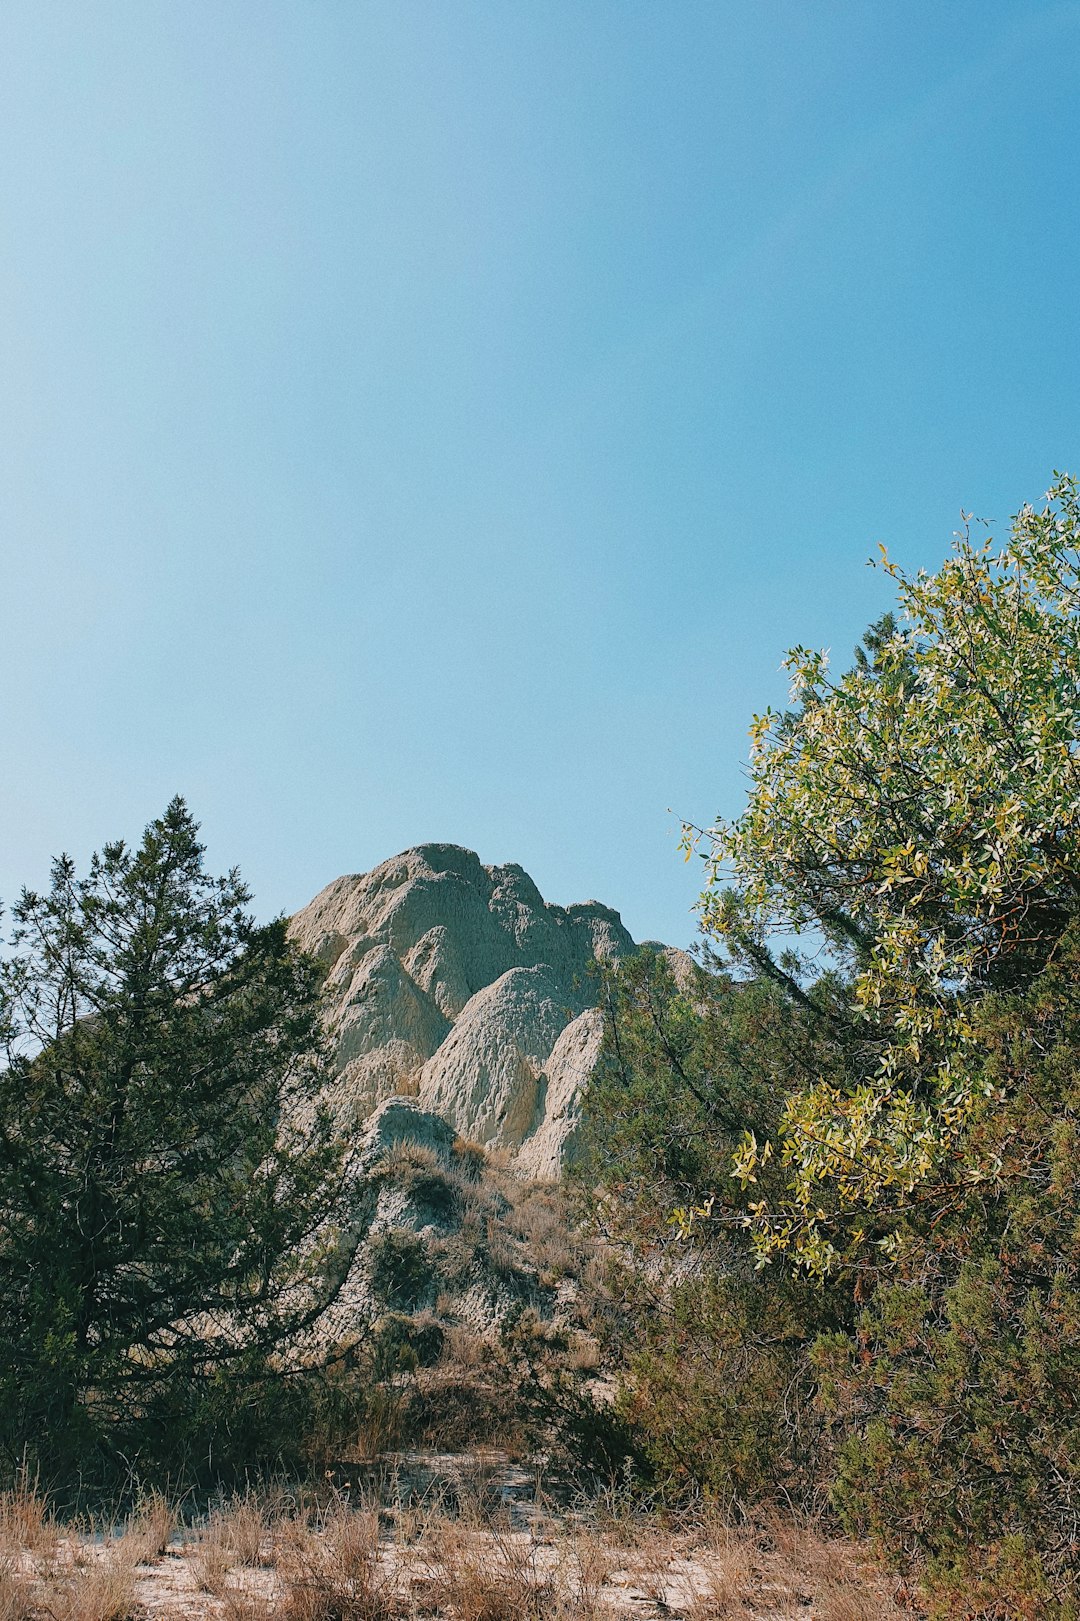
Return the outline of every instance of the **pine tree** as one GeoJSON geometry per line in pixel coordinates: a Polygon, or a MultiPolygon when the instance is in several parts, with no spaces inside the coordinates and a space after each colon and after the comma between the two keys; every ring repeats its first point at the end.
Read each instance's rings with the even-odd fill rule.
{"type": "Polygon", "coordinates": [[[284,919],[258,928],[245,910],[250,897],[235,870],[218,879],[205,873],[197,825],[178,797],[132,850],[118,841],[94,856],[84,878],[67,856],[55,861],[48,894],[25,891],[15,907],[8,954],[0,967],[0,1033],[7,1059],[0,1073],[0,1448],[8,1469],[28,1459],[50,1474],[175,1461],[181,1452],[214,1447],[215,1428],[239,1429],[238,1407],[246,1407],[331,1299],[339,1272],[334,1236],[340,1201],[340,1158],[319,1100],[322,1072],[318,971],[287,940],[284,919]]]}

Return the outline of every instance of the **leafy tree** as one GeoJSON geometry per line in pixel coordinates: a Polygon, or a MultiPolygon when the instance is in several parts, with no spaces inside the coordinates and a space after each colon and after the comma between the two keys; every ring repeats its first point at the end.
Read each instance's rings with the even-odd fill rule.
{"type": "MultiPolygon", "coordinates": [[[[797,647],[788,657],[797,711],[754,719],[749,804],[740,819],[709,830],[708,885],[700,905],[705,931],[798,995],[799,975],[775,960],[770,943],[779,933],[812,930],[825,937],[853,985],[844,1018],[861,1049],[858,1073],[841,1085],[825,1072],[793,1090],[775,1137],[787,1179],[781,1198],[756,1202],[755,1237],[762,1255],[783,1251],[817,1272],[895,1238],[894,1219],[955,1181],[994,1175],[993,1163],[978,1159],[969,1127],[988,1086],[973,1009],[983,994],[1024,989],[1052,957],[1080,902],[1080,504],[1074,480],[1063,478],[1041,511],[1023,508],[1004,547],[959,536],[952,557],[937,574],[909,576],[884,560],[898,587],[902,620],[883,625],[850,671],[833,679],[825,655],[797,647]]],[[[736,1167],[748,1187],[758,1176],[766,1146],[747,1134],[736,1167]]]]}
{"type": "Polygon", "coordinates": [[[235,1454],[255,1445],[257,1393],[288,1369],[277,1354],[299,1339],[331,1298],[340,1275],[333,1230],[340,1199],[339,1153],[318,1100],[322,1058],[317,970],[288,943],[283,920],[257,928],[245,910],[249,895],[234,871],[219,879],[206,874],[196,826],[182,800],[175,799],[134,850],[119,842],[105,846],[82,878],[66,856],[55,862],[48,894],[24,891],[14,910],[10,950],[0,967],[0,1022],[7,1060],[0,1072],[0,1448],[9,1468],[27,1456],[50,1473],[138,1466],[235,1454]]]}
{"type": "MultiPolygon", "coordinates": [[[[749,803],[743,817],[708,834],[709,883],[700,905],[705,927],[739,965],[778,988],[795,1020],[815,1006],[827,1019],[833,1040],[811,1055],[812,1072],[794,1070],[773,1129],[745,1131],[732,1168],[744,1188],[758,1261],[793,1261],[795,1271],[849,1286],[858,1321],[821,1335],[813,1359],[838,1448],[832,1495],[847,1524],[922,1565],[939,1615],[1062,1617],[1077,1615],[1080,1328],[1080,1187],[1077,1183],[1080,925],[1080,509],[1075,481],[1060,479],[1042,510],[1022,509],[1003,547],[962,535],[939,573],[908,576],[885,561],[898,586],[901,614],[874,627],[851,671],[833,678],[824,655],[798,648],[790,655],[795,709],[754,721],[749,803]],[[777,952],[777,939],[809,930],[830,948],[835,994],[825,1007],[811,956],[777,952]]],[[[706,1227],[712,1202],[703,1198],[693,1219],[706,1227]]]]}

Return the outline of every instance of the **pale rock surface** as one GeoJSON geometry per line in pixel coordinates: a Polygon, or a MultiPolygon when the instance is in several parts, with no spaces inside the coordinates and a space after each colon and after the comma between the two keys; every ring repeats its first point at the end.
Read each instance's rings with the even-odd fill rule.
{"type": "Polygon", "coordinates": [[[346,1131],[358,1128],[385,1100],[406,1094],[459,1135],[488,1147],[508,1149],[528,1176],[556,1177],[577,1124],[580,1095],[598,1056],[602,1026],[585,970],[590,958],[625,955],[636,947],[616,912],[594,901],[563,908],[546,902],[519,865],[484,866],[475,853],[450,844],[427,844],[404,852],[366,874],[341,877],[292,919],[291,932],[300,945],[327,964],[336,1079],[331,1100],[346,1131]]]}
{"type": "Polygon", "coordinates": [[[368,1121],[358,1147],[357,1166],[362,1172],[370,1174],[389,1152],[403,1144],[428,1149],[441,1161],[453,1151],[457,1135],[445,1120],[421,1108],[415,1100],[403,1097],[395,1097],[380,1105],[368,1121]]]}
{"type": "Polygon", "coordinates": [[[583,1087],[599,1057],[603,1034],[603,1021],[599,1008],[588,1008],[563,1028],[546,1063],[542,1081],[544,1089],[535,1112],[537,1124],[523,1140],[516,1156],[520,1171],[539,1180],[553,1180],[559,1176],[564,1160],[573,1149],[580,1118],[583,1087]]]}

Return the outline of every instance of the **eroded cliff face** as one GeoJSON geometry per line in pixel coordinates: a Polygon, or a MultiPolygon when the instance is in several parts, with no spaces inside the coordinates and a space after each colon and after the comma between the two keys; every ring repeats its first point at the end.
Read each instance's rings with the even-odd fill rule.
{"type": "Polygon", "coordinates": [[[453,845],[431,844],[411,849],[366,873],[336,879],[291,921],[297,943],[327,964],[336,1077],[333,1101],[345,1129],[354,1129],[390,1097],[404,1095],[443,1119],[463,1138],[510,1151],[521,1173],[538,1178],[556,1177],[577,1125],[580,1093],[598,1057],[602,1025],[586,970],[589,959],[630,953],[636,946],[614,910],[592,901],[564,908],[546,902],[522,867],[483,865],[475,853],[453,845]]]}

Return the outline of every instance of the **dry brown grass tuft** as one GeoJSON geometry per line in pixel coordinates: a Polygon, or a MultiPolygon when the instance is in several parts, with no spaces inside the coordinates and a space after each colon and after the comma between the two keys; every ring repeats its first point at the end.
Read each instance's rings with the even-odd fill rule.
{"type": "Polygon", "coordinates": [[[0,1621],[30,1621],[33,1613],[32,1600],[32,1584],[14,1554],[3,1550],[0,1554],[0,1621]]]}
{"type": "Polygon", "coordinates": [[[826,1588],[815,1597],[814,1608],[815,1621],[890,1621],[894,1616],[899,1620],[902,1612],[876,1593],[869,1593],[864,1589],[841,1585],[826,1588]]]}
{"type": "Polygon", "coordinates": [[[193,1577],[198,1588],[204,1592],[219,1596],[224,1593],[228,1576],[233,1567],[233,1563],[225,1546],[215,1537],[202,1537],[191,1555],[193,1577]]]}
{"type": "Polygon", "coordinates": [[[54,1561],[59,1541],[59,1531],[55,1517],[46,1502],[25,1479],[21,1479],[14,1489],[0,1494],[0,1551],[28,1552],[47,1562],[54,1561]]]}
{"type": "Polygon", "coordinates": [[[135,1612],[134,1573],[140,1547],[125,1537],[104,1540],[100,1545],[69,1533],[63,1533],[48,1504],[25,1479],[0,1497],[0,1621],[27,1621],[31,1617],[46,1617],[50,1621],[127,1621],[135,1612]]]}
{"type": "Polygon", "coordinates": [[[505,1520],[484,1517],[475,1505],[466,1505],[458,1518],[437,1518],[432,1526],[427,1548],[429,1563],[424,1597],[434,1615],[450,1614],[457,1621],[553,1621],[564,1614],[565,1592],[558,1558],[549,1556],[544,1546],[526,1532],[514,1531],[505,1520]]]}
{"type": "Polygon", "coordinates": [[[179,1518],[174,1508],[162,1494],[154,1492],[141,1499],[130,1519],[125,1534],[125,1543],[133,1555],[136,1564],[149,1564],[162,1556],[177,1528],[179,1518]]]}
{"type": "Polygon", "coordinates": [[[475,1141],[458,1136],[452,1146],[452,1151],[461,1175],[468,1181],[478,1181],[482,1175],[487,1161],[487,1153],[483,1145],[475,1141]]]}
{"type": "Polygon", "coordinates": [[[412,1173],[428,1173],[441,1171],[441,1161],[436,1151],[429,1146],[402,1139],[390,1144],[374,1166],[372,1171],[375,1175],[408,1182],[412,1173]]]}
{"type": "Polygon", "coordinates": [[[756,1537],[749,1531],[718,1524],[707,1528],[705,1541],[695,1562],[700,1568],[700,1576],[696,1569],[691,1584],[693,1590],[687,1610],[689,1621],[740,1621],[752,1615],[751,1605],[755,1583],[756,1537]]]}
{"type": "Polygon", "coordinates": [[[577,1527],[568,1534],[566,1554],[561,1562],[561,1572],[564,1588],[564,1601],[568,1599],[574,1604],[574,1615],[585,1621],[597,1621],[612,1614],[605,1595],[608,1584],[621,1563],[621,1558],[594,1528],[577,1527]]]}
{"type": "Polygon", "coordinates": [[[273,1621],[282,1614],[280,1600],[275,1596],[259,1592],[253,1592],[229,1588],[221,1596],[219,1602],[219,1614],[222,1621],[273,1621]]]}
{"type": "Polygon", "coordinates": [[[862,1564],[853,1545],[825,1535],[811,1523],[775,1517],[766,1522],[766,1536],[772,1552],[766,1566],[779,1594],[788,1601],[812,1598],[815,1621],[900,1621],[904,1613],[889,1595],[883,1579],[862,1564]]]}
{"type": "Polygon", "coordinates": [[[256,1567],[264,1562],[268,1532],[266,1515],[262,1506],[253,1496],[246,1495],[213,1512],[203,1527],[191,1556],[193,1574],[200,1589],[220,1597],[224,1593],[229,1575],[237,1567],[256,1567]]]}
{"type": "Polygon", "coordinates": [[[44,1587],[42,1608],[51,1621],[129,1621],[136,1615],[135,1576],[138,1549],[129,1546],[122,1536],[86,1560],[71,1559],[44,1587]]]}
{"type": "Polygon", "coordinates": [[[351,1510],[337,1504],[315,1527],[298,1520],[281,1526],[277,1542],[277,1568],[285,1592],[277,1613],[285,1621],[403,1621],[412,1614],[412,1607],[399,1597],[396,1569],[381,1557],[377,1511],[351,1510]]]}
{"type": "Polygon", "coordinates": [[[661,1527],[642,1527],[625,1555],[626,1567],[634,1586],[655,1606],[666,1610],[674,1566],[677,1556],[677,1548],[671,1533],[661,1527]]]}
{"type": "Polygon", "coordinates": [[[146,1498],[120,1538],[59,1530],[46,1505],[33,1492],[10,1493],[0,1505],[0,1621],[135,1621],[136,1587],[151,1615],[161,1598],[194,1621],[529,1621],[657,1621],[664,1615],[686,1621],[788,1621],[797,1613],[821,1621],[901,1621],[902,1613],[885,1582],[863,1563],[863,1551],[810,1523],[781,1518],[734,1527],[713,1510],[674,1516],[615,1487],[606,1497],[557,1515],[538,1498],[529,1528],[519,1528],[505,1509],[491,1510],[490,1482],[481,1480],[467,1497],[459,1483],[446,1499],[434,1493],[417,1502],[385,1507],[349,1505],[337,1497],[324,1509],[301,1513],[293,1500],[237,1497],[210,1516],[185,1561],[157,1560],[175,1530],[175,1517],[163,1498],[146,1498]],[[203,1596],[192,1594],[185,1565],[203,1596]]]}
{"type": "Polygon", "coordinates": [[[492,1366],[494,1359],[494,1352],[490,1339],[466,1325],[454,1323],[446,1329],[440,1361],[443,1368],[461,1371],[470,1371],[492,1366]]]}
{"type": "Polygon", "coordinates": [[[529,1262],[535,1268],[544,1287],[553,1287],[564,1277],[580,1277],[589,1252],[590,1245],[573,1227],[564,1193],[556,1184],[532,1183],[514,1191],[512,1208],[505,1219],[507,1227],[522,1243],[529,1262]]]}

